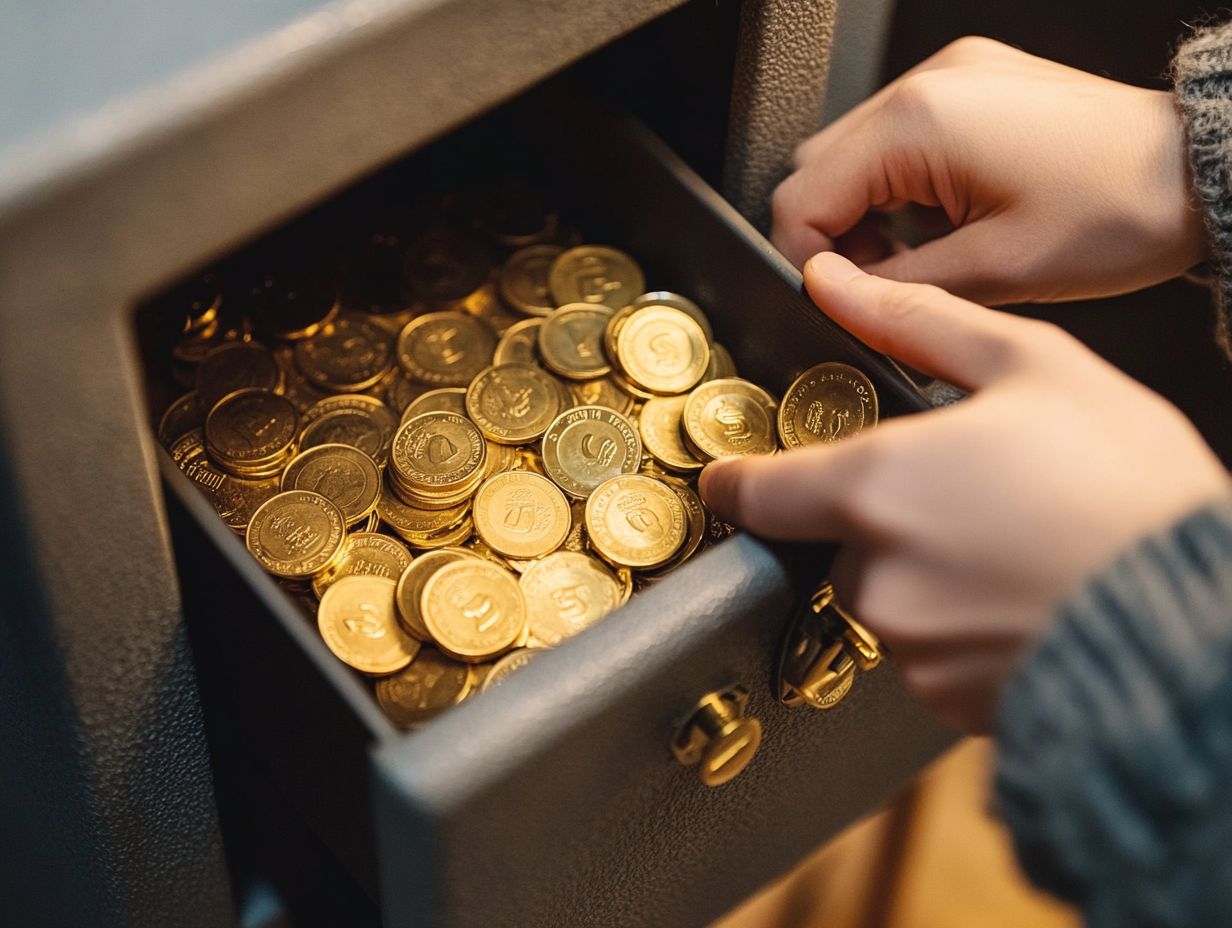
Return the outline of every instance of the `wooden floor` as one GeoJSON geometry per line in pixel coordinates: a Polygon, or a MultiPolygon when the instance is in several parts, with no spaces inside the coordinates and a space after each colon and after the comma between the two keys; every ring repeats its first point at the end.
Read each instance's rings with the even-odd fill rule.
{"type": "Polygon", "coordinates": [[[990,928],[1079,928],[1081,921],[1074,912],[1029,887],[1018,873],[1005,829],[987,812],[992,758],[989,742],[970,738],[926,771],[917,787],[882,812],[862,821],[802,863],[792,874],[766,889],[710,928],[990,928]]]}

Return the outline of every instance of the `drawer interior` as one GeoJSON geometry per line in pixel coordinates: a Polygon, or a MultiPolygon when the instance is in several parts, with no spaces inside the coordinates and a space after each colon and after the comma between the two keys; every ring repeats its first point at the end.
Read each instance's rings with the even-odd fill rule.
{"type": "MultiPolygon", "coordinates": [[[[833,712],[786,709],[773,697],[773,664],[785,624],[826,570],[825,549],[774,549],[740,533],[708,550],[589,630],[538,659],[497,690],[466,702],[412,734],[394,728],[373,701],[370,682],[339,663],[321,641],[309,616],[255,561],[165,453],[161,460],[185,608],[211,727],[236,732],[333,855],[382,905],[387,925],[705,924],[890,793],[946,744],[950,737],[904,694],[891,666],[877,669],[833,712]],[[675,729],[703,693],[734,683],[744,685],[766,732],[761,750],[743,776],[719,789],[707,789],[667,749],[675,729]]],[[[824,318],[801,292],[799,275],[707,185],[638,123],[550,84],[409,157],[224,260],[226,274],[248,277],[266,267],[331,268],[332,258],[409,219],[418,204],[455,191],[479,191],[513,183],[540,191],[589,242],[613,244],[637,257],[650,288],[682,292],[702,305],[742,375],[779,396],[800,372],[819,361],[848,361],[875,382],[883,417],[919,412],[927,405],[889,360],[871,353],[824,318]]],[[[171,352],[191,282],[141,306],[135,318],[153,414],[179,393],[171,352]]]]}

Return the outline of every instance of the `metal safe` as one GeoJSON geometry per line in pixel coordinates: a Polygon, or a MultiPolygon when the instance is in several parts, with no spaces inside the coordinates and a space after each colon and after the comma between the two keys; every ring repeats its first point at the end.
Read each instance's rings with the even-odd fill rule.
{"type": "MultiPolygon", "coordinates": [[[[200,35],[223,11],[152,15],[142,42],[100,13],[37,23],[34,37],[97,29],[84,48],[144,51],[136,66],[108,70],[113,86],[79,79],[64,113],[16,107],[11,140],[0,135],[0,537],[9,571],[0,606],[1,831],[12,862],[0,879],[0,903],[13,925],[232,925],[255,876],[273,882],[297,924],[699,926],[720,915],[850,822],[887,799],[952,738],[903,692],[890,662],[862,673],[848,698],[826,711],[781,703],[775,673],[785,636],[825,571],[825,550],[773,548],[739,533],[635,598],[616,615],[525,668],[492,698],[479,697],[409,735],[391,727],[353,676],[339,665],[152,439],[145,358],[157,336],[142,303],[186,273],[312,213],[374,177],[413,177],[424,156],[485,131],[549,169],[563,197],[586,203],[597,226],[644,257],[655,280],[701,300],[744,374],[779,394],[799,371],[820,360],[855,361],[875,380],[887,416],[928,407],[900,370],[839,332],[800,292],[800,277],[755,229],[795,142],[819,122],[836,21],[833,2],[545,2],[351,0],[314,7],[275,3],[200,35]],[[714,693],[741,693],[733,714],[759,720],[762,746],[739,777],[713,789],[671,749],[714,693]]],[[[50,86],[60,79],[32,41],[22,55],[50,86]]],[[[126,30],[143,28],[136,3],[124,12],[126,30]]]]}

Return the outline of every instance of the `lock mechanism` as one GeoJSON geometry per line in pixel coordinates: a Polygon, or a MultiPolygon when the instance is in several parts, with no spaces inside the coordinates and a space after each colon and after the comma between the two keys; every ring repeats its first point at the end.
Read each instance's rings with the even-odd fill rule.
{"type": "Polygon", "coordinates": [[[788,631],[780,660],[778,677],[780,702],[792,707],[806,705],[819,709],[829,709],[838,704],[851,691],[858,670],[868,672],[879,664],[884,653],[877,638],[838,606],[831,585],[827,582],[819,588],[788,631]]]}
{"type": "Polygon", "coordinates": [[[749,694],[743,686],[735,685],[708,694],[699,701],[692,714],[680,729],[672,744],[672,749],[678,761],[685,766],[699,765],[700,778],[705,786],[716,787],[728,782],[743,771],[757,752],[761,739],[761,726],[758,719],[744,716],[749,694]]]}

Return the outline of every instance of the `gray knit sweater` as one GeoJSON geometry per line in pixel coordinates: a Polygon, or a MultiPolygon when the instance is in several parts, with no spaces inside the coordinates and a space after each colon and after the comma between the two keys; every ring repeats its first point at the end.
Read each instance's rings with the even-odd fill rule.
{"type": "MultiPolygon", "coordinates": [[[[1232,925],[1232,502],[1231,498],[1192,515],[1167,532],[1139,543],[1063,608],[1055,626],[1007,688],[1000,715],[997,798],[1025,870],[1036,884],[1080,905],[1091,928],[1232,925]]],[[[1192,171],[1212,246],[1219,339],[1227,350],[1232,344],[1232,24],[1198,33],[1181,47],[1174,64],[1177,100],[1186,125],[1192,171]]]]}

